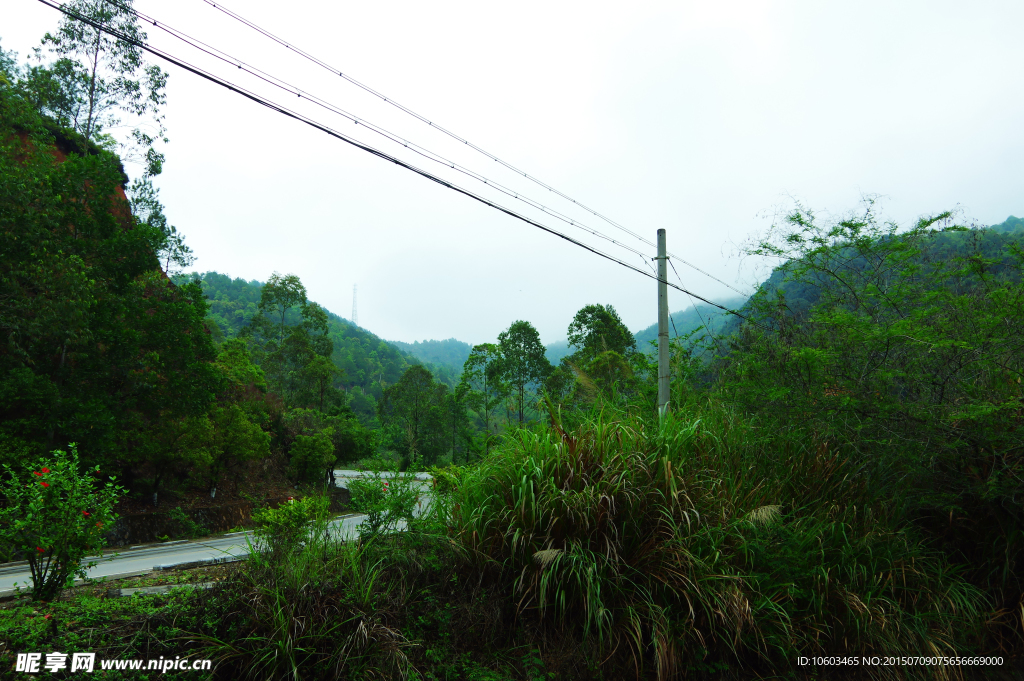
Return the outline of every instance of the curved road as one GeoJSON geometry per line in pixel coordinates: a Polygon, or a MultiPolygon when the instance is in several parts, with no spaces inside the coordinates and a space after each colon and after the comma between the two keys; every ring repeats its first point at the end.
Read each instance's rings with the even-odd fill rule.
{"type": "MultiPolygon", "coordinates": [[[[246,558],[249,552],[248,543],[252,531],[247,531],[212,537],[200,540],[184,540],[155,544],[147,544],[108,552],[101,557],[86,558],[84,562],[96,561],[97,565],[87,570],[88,578],[93,579],[133,576],[161,569],[201,562],[227,562],[246,558]]],[[[0,597],[11,595],[17,586],[25,587],[31,585],[31,577],[27,562],[21,561],[16,563],[0,564],[0,597]]],[[[331,522],[332,529],[340,538],[349,539],[357,537],[357,527],[365,517],[359,513],[338,518],[331,522]]],[[[336,486],[346,487],[349,480],[363,476],[359,471],[335,470],[336,486]]],[[[416,474],[421,484],[430,480],[429,474],[416,474]]],[[[425,494],[416,511],[421,512],[428,500],[425,494]]]]}

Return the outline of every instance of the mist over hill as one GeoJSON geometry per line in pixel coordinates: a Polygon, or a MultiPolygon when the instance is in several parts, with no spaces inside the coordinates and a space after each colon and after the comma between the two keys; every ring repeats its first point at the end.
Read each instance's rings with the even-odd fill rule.
{"type": "MultiPolygon", "coordinates": [[[[699,304],[670,314],[669,333],[671,337],[684,336],[696,330],[706,326],[709,333],[717,335],[725,324],[729,316],[725,311],[704,303],[699,304]]],[[[651,344],[657,342],[658,326],[656,322],[650,326],[634,333],[638,349],[645,352],[656,352],[656,346],[651,344]]],[[[737,309],[745,303],[748,298],[741,296],[734,296],[716,302],[730,309],[737,309]]]]}
{"type": "Polygon", "coordinates": [[[410,343],[398,341],[387,341],[392,345],[406,353],[426,363],[444,365],[453,369],[456,373],[460,372],[472,349],[471,344],[452,338],[444,340],[427,340],[410,343]]]}

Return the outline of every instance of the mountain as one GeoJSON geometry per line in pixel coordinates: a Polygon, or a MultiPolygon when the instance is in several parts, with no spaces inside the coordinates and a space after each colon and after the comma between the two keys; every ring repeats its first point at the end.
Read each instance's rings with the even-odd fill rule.
{"type": "MultiPolygon", "coordinates": [[[[727,322],[731,315],[715,307],[704,303],[670,314],[669,333],[671,337],[684,336],[707,325],[707,329],[713,334],[718,335],[727,322]]],[[[634,334],[639,351],[654,352],[656,347],[650,343],[657,343],[658,325],[656,323],[634,334]]],[[[716,302],[730,309],[738,309],[746,302],[747,298],[740,296],[734,296],[716,302]]],[[[701,336],[702,331],[698,331],[694,338],[701,336]]]]}
{"type": "MultiPolygon", "coordinates": [[[[395,384],[409,366],[422,363],[419,359],[406,353],[373,334],[328,311],[329,335],[334,345],[332,361],[345,372],[341,383],[349,392],[351,408],[365,420],[369,421],[375,412],[376,399],[381,392],[381,382],[387,385],[395,384]]],[[[216,272],[177,275],[174,279],[178,284],[194,279],[200,280],[210,306],[207,316],[208,326],[216,341],[237,336],[257,313],[263,282],[230,277],[216,272]]],[[[290,324],[298,323],[301,317],[297,311],[289,310],[285,320],[290,324]]],[[[438,372],[428,364],[433,373],[450,374],[445,371],[438,372]]],[[[446,376],[437,376],[443,381],[446,376]]]]}
{"type": "Polygon", "coordinates": [[[1010,216],[1002,223],[990,226],[990,229],[994,231],[1008,234],[1010,233],[1019,231],[1024,232],[1024,219],[1010,216]]]}
{"type": "Polygon", "coordinates": [[[472,349],[471,345],[453,338],[444,340],[426,340],[421,342],[407,343],[399,341],[387,341],[392,345],[409,355],[415,357],[425,364],[448,366],[456,375],[460,373],[472,349]]]}
{"type": "Polygon", "coordinates": [[[566,339],[550,344],[546,346],[545,356],[553,366],[558,366],[562,358],[573,353],[566,339]]]}
{"type": "MultiPolygon", "coordinates": [[[[994,274],[1000,274],[1006,266],[1004,248],[1007,242],[1021,242],[1024,238],[1024,220],[1010,215],[1003,223],[961,231],[952,231],[939,234],[929,243],[924,257],[948,258],[952,255],[965,255],[976,249],[979,254],[992,260],[989,271],[994,274]]],[[[758,289],[773,297],[784,293],[787,305],[791,310],[798,311],[808,310],[819,300],[820,290],[811,280],[795,281],[788,278],[784,269],[776,268],[766,280],[760,284],[758,289]]],[[[731,315],[725,315],[716,333],[722,336],[728,336],[738,331],[741,325],[741,318],[731,315]]],[[[746,315],[753,314],[751,299],[734,309],[746,315]]],[[[846,267],[857,269],[864,266],[861,258],[854,258],[846,263],[846,267]]]]}

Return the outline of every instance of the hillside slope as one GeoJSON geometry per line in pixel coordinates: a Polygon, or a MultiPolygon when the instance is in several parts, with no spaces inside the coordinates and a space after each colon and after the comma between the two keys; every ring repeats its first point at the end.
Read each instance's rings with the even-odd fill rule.
{"type": "MultiPolygon", "coordinates": [[[[675,312],[670,314],[669,333],[671,337],[684,336],[707,325],[709,332],[717,335],[727,322],[730,315],[715,307],[703,303],[696,306],[675,312]]],[[[639,350],[653,352],[654,346],[650,344],[657,341],[658,325],[654,324],[634,334],[639,350]]],[[[737,309],[745,303],[746,298],[738,296],[715,301],[730,309],[737,309]]],[[[701,336],[700,330],[695,336],[701,336]]]]}
{"type": "Polygon", "coordinates": [[[470,344],[453,338],[443,340],[425,340],[421,342],[407,343],[399,341],[387,341],[392,345],[407,354],[418,359],[422,362],[429,365],[434,365],[439,369],[441,365],[449,368],[456,376],[460,373],[473,348],[470,344]]]}
{"type": "MultiPolygon", "coordinates": [[[[345,372],[342,383],[346,389],[357,387],[365,394],[374,395],[379,394],[381,381],[388,385],[395,384],[408,367],[421,362],[371,333],[328,311],[330,337],[334,344],[333,361],[345,372]]],[[[181,274],[174,279],[179,282],[198,278],[210,303],[208,318],[212,322],[211,331],[217,339],[235,337],[256,315],[263,282],[230,277],[216,272],[181,274]]],[[[287,319],[290,324],[299,323],[299,312],[289,311],[287,319]]],[[[356,404],[352,408],[360,412],[356,404]]]]}

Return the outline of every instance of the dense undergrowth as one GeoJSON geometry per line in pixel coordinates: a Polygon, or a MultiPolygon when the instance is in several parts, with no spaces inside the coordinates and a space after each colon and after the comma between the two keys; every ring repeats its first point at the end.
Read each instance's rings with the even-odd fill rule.
{"type": "MultiPolygon", "coordinates": [[[[1012,678],[1013,651],[998,647],[1019,634],[1019,626],[995,617],[992,599],[922,538],[888,497],[901,481],[887,479],[868,462],[812,433],[739,418],[727,409],[710,403],[682,409],[661,420],[605,411],[569,429],[554,416],[550,427],[519,431],[489,457],[473,467],[446,470],[431,512],[411,521],[404,531],[346,543],[331,537],[324,514],[309,512],[310,533],[264,531],[252,559],[212,591],[196,591],[146,624],[150,632],[164,631],[164,645],[218,662],[214,678],[369,679],[839,678],[797,665],[799,655],[1004,655],[1004,667],[992,670],[996,678],[1012,678]],[[173,622],[174,642],[165,634],[173,622]]],[[[975,678],[978,670],[926,665],[861,667],[840,678],[914,679],[975,678]]]]}

